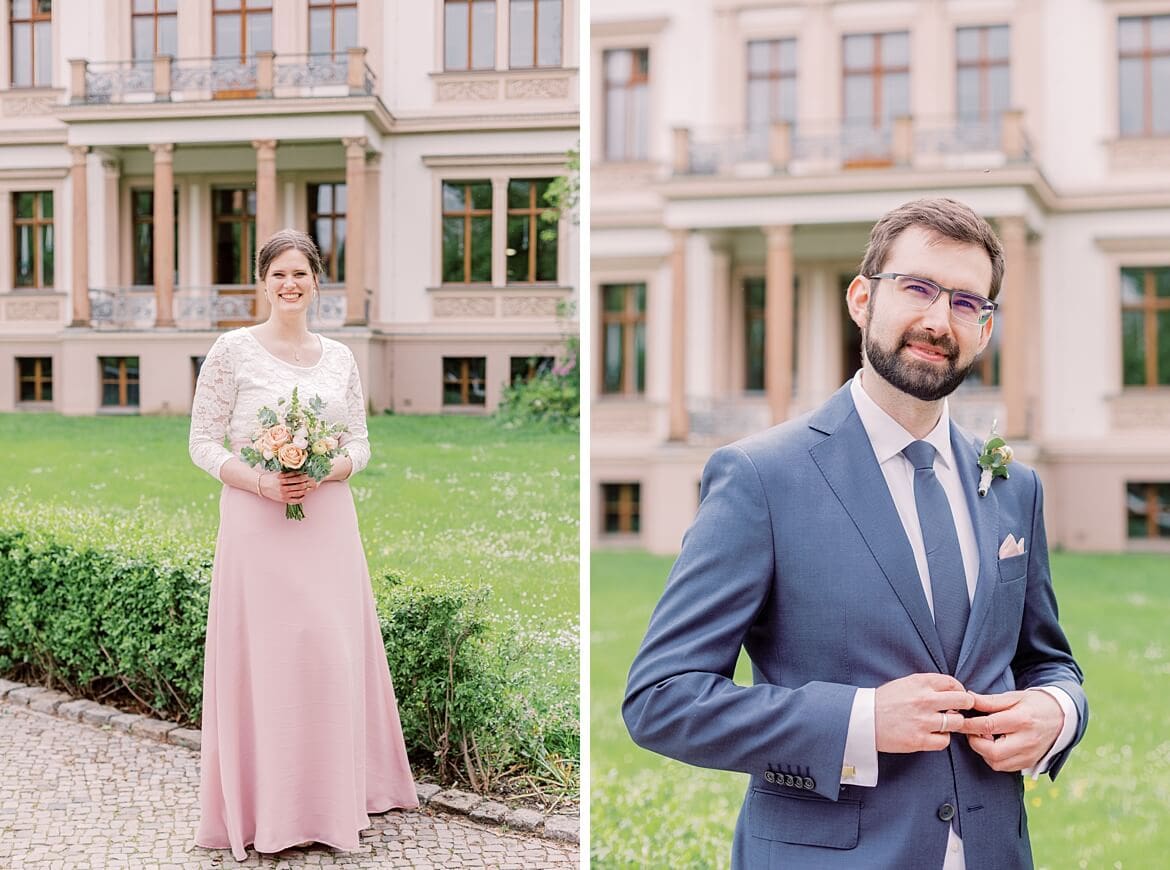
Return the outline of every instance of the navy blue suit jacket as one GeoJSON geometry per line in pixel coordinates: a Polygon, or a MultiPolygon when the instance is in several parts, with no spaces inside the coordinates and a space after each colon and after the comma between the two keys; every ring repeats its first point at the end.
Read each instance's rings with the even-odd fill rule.
{"type": "MultiPolygon", "coordinates": [[[[748,868],[942,868],[952,807],[958,812],[968,870],[1008,870],[1032,867],[1020,773],[996,773],[957,734],[946,751],[880,755],[877,787],[840,785],[843,755],[854,692],[918,672],[948,672],[909,542],[847,385],[813,413],[715,451],[704,470],[699,508],[630,672],[622,713],[632,738],[645,748],[694,765],[747,773],[751,777],[733,844],[733,866],[748,868]],[[752,659],[753,686],[740,686],[731,681],[741,645],[752,659]]],[[[1080,714],[1074,746],[1088,723],[1082,676],[1060,627],[1050,577],[1039,480],[1031,469],[1014,462],[1009,480],[995,479],[987,497],[977,497],[979,442],[952,423],[952,441],[977,538],[980,567],[968,627],[954,676],[973,692],[992,693],[1042,685],[1058,685],[1072,697],[1080,714]],[[1007,534],[1026,538],[1026,553],[1000,560],[998,546],[1007,534]]],[[[1050,766],[1054,778],[1066,759],[1071,745],[1050,766]]]]}

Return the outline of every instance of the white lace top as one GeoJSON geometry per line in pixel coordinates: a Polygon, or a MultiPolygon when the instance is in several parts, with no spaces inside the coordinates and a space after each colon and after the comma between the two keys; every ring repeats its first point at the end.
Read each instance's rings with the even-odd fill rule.
{"type": "Polygon", "coordinates": [[[194,463],[219,480],[223,464],[251,442],[251,436],[258,426],[257,413],[262,406],[276,407],[278,399],[289,397],[294,386],[298,387],[298,396],[306,403],[318,394],[325,404],[325,417],[331,422],[346,422],[349,431],[340,436],[340,445],[347,448],[355,474],[367,465],[370,455],[363,396],[358,369],[352,351],[340,342],[321,336],[322,356],[315,366],[300,366],[282,361],[267,351],[247,329],[239,328],[220,335],[208,353],[199,374],[192,408],[189,453],[194,463]],[[226,434],[230,444],[230,452],[223,444],[226,434]]]}

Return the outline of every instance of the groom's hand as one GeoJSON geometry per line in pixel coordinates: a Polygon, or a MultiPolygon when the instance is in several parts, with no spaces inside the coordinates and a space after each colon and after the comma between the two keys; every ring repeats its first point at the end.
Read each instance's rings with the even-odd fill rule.
{"type": "Polygon", "coordinates": [[[960,727],[954,730],[967,734],[970,747],[981,756],[992,769],[1003,772],[1021,771],[1036,765],[1050,750],[1064,725],[1064,713],[1056,699],[1046,692],[1032,690],[986,695],[973,694],[976,711],[988,714],[964,719],[960,727]]]}
{"type": "Polygon", "coordinates": [[[879,752],[898,753],[941,750],[949,747],[950,731],[959,731],[964,718],[956,711],[970,709],[974,703],[973,696],[953,677],[937,673],[911,674],[877,687],[875,694],[875,725],[876,747],[879,752]]]}

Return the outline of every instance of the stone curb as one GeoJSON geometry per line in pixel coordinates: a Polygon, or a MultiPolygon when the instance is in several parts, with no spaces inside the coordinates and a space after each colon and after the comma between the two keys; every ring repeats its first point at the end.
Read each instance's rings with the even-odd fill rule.
{"type": "MultiPolygon", "coordinates": [[[[103,728],[113,728],[134,736],[172,744],[198,753],[201,745],[201,731],[137,714],[129,714],[115,708],[86,699],[75,699],[65,693],[22,683],[0,679],[0,701],[17,704],[62,718],[103,728]]],[[[420,805],[448,813],[467,816],[474,821],[501,826],[550,839],[579,845],[580,835],[579,815],[549,814],[530,808],[511,808],[502,802],[457,789],[444,789],[436,783],[415,783],[420,805]]]]}

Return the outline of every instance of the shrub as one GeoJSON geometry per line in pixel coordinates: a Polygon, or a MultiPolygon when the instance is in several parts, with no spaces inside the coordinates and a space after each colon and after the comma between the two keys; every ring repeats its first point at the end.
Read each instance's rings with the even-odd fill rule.
{"type": "Polygon", "coordinates": [[[0,522],[0,670],[84,697],[135,703],[145,712],[197,726],[200,711],[203,655],[211,559],[133,515],[108,520],[90,513],[38,512],[7,506],[0,522]]]}
{"type": "Polygon", "coordinates": [[[555,431],[578,431],[580,420],[580,375],[578,361],[578,340],[574,337],[567,339],[568,351],[550,369],[538,372],[531,380],[518,382],[505,387],[496,414],[497,420],[507,428],[536,425],[555,431]]]}
{"type": "Polygon", "coordinates": [[[382,605],[381,627],[409,750],[430,752],[437,772],[443,781],[464,780],[476,791],[487,791],[509,777],[523,776],[533,783],[563,791],[576,789],[579,772],[579,722],[575,705],[549,703],[541,687],[541,673],[522,666],[529,658],[516,633],[496,625],[493,630],[486,617],[487,588],[449,581],[438,587],[424,587],[387,574],[382,605]]]}
{"type": "MultiPolygon", "coordinates": [[[[76,696],[136,706],[143,713],[199,727],[205,635],[212,563],[210,541],[187,538],[177,528],[146,516],[28,507],[12,502],[0,505],[0,674],[63,689],[76,696]]],[[[522,667],[526,653],[514,632],[491,624],[484,606],[489,590],[458,581],[427,588],[390,574],[382,588],[380,624],[409,751],[444,780],[463,780],[479,791],[489,790],[506,777],[521,777],[562,792],[575,790],[579,779],[579,726],[572,706],[549,702],[540,675],[522,667]]]]}
{"type": "Polygon", "coordinates": [[[485,642],[489,626],[482,609],[488,590],[457,583],[430,589],[409,583],[394,575],[388,575],[382,604],[381,629],[409,751],[430,753],[440,779],[466,779],[476,790],[484,790],[507,769],[514,756],[506,738],[507,673],[501,657],[485,642]]]}

